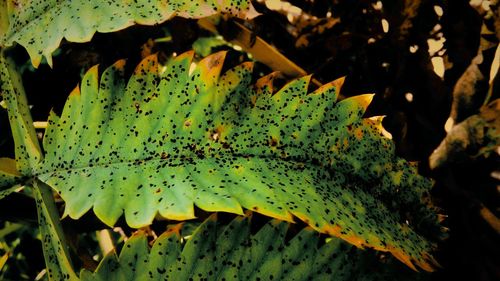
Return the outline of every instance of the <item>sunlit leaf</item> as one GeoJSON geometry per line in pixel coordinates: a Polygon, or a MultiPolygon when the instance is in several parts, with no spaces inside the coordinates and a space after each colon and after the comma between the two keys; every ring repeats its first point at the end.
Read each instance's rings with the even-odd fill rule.
{"type": "Polygon", "coordinates": [[[392,142],[384,136],[380,118],[361,118],[372,97],[364,94],[335,103],[341,81],[334,81],[308,95],[309,76],[292,81],[277,92],[272,91],[272,75],[263,77],[256,84],[251,83],[252,63],[244,63],[220,75],[225,53],[218,53],[201,60],[192,70],[192,51],[170,60],[165,67],[159,65],[156,56],[150,56],[141,62],[127,83],[123,73],[124,61],[119,61],[105,71],[100,79],[96,67],[87,72],[80,86],[71,93],[60,118],[52,112],[43,142],[46,155],[36,172],[37,177],[55,189],[66,202],[65,213],[76,220],[91,209],[102,221],[111,226],[124,214],[127,224],[136,228],[149,225],[157,215],[168,219],[181,220],[195,218],[194,206],[207,211],[220,211],[242,214],[245,208],[278,219],[292,222],[296,216],[317,231],[341,238],[359,247],[367,247],[390,252],[412,268],[414,264],[431,271],[432,229],[438,226],[436,216],[422,199],[431,186],[430,181],[418,175],[415,166],[395,157],[392,142]]]}
{"type": "Polygon", "coordinates": [[[122,0],[100,1],[102,0],[82,1],[50,0],[8,0],[6,5],[4,0],[0,6],[0,15],[9,17],[0,19],[0,45],[11,46],[16,42],[26,48],[32,60],[33,66],[38,67],[43,55],[51,66],[52,62],[51,54],[59,45],[63,38],[72,42],[89,42],[95,32],[111,32],[123,29],[134,24],[153,25],[160,23],[175,15],[190,18],[198,18],[212,15],[218,13],[228,13],[243,18],[250,18],[258,15],[249,0],[226,0],[222,1],[210,0],[182,1],[176,0],[172,1],[162,0],[138,0],[134,1],[122,0]],[[5,28],[6,23],[9,27],[5,28]]]}

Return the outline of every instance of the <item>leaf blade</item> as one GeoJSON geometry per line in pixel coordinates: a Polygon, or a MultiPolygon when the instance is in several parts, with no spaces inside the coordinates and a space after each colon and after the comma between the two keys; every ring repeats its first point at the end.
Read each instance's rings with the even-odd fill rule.
{"type": "Polygon", "coordinates": [[[98,1],[62,1],[58,0],[38,1],[7,1],[7,7],[2,7],[2,14],[8,15],[8,21],[2,17],[0,29],[0,41],[3,46],[11,46],[16,42],[26,48],[35,67],[39,65],[43,56],[52,66],[52,53],[59,45],[63,38],[71,42],[89,42],[95,32],[112,32],[120,30],[135,24],[152,25],[161,23],[176,15],[188,18],[197,18],[209,16],[219,12],[224,12],[243,18],[254,18],[257,14],[250,1],[236,1],[230,0],[222,2],[218,1],[200,0],[195,2],[177,1],[153,1],[141,0],[137,1],[115,0],[106,2],[98,1]],[[8,24],[8,28],[2,28],[8,24]]]}
{"type": "Polygon", "coordinates": [[[159,66],[156,56],[148,57],[138,66],[126,85],[122,73],[123,61],[106,70],[99,84],[95,67],[83,77],[82,87],[71,94],[60,118],[51,117],[44,141],[47,156],[38,168],[38,177],[58,191],[66,203],[66,214],[77,219],[92,208],[99,218],[109,225],[113,225],[124,211],[126,222],[134,228],[149,225],[157,214],[169,219],[194,219],[194,205],[206,211],[222,211],[241,214],[244,208],[286,221],[294,221],[294,215],[317,231],[339,237],[359,247],[368,247],[390,252],[412,268],[414,263],[429,270],[429,254],[434,245],[422,233],[422,228],[407,225],[404,214],[397,213],[400,208],[416,211],[415,216],[433,226],[435,215],[422,201],[422,195],[429,190],[431,182],[417,174],[416,168],[395,157],[392,142],[382,136],[380,122],[362,117],[372,96],[364,95],[337,102],[339,83],[334,81],[311,95],[307,93],[310,77],[304,77],[290,82],[276,93],[271,92],[270,76],[254,87],[250,82],[251,64],[243,64],[221,74],[224,53],[215,54],[200,61],[191,71],[192,51],[170,60],[164,68],[159,66]]]}

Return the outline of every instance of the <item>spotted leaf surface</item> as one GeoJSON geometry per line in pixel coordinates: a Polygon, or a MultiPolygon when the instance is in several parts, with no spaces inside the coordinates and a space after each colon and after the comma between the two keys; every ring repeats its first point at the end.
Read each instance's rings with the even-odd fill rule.
{"type": "Polygon", "coordinates": [[[16,42],[26,48],[32,60],[33,66],[38,67],[43,55],[51,66],[52,62],[51,54],[59,45],[63,38],[72,42],[88,42],[95,32],[111,32],[123,29],[134,24],[151,25],[160,23],[175,15],[190,18],[198,18],[212,15],[218,13],[227,13],[244,18],[250,18],[258,15],[249,0],[198,0],[192,1],[168,0],[138,0],[134,1],[120,0],[100,1],[102,0],[82,1],[50,0],[9,0],[0,2],[0,16],[0,39],[1,45],[10,46],[16,42]]]}
{"type": "MultiPolygon", "coordinates": [[[[9,116],[9,120],[15,144],[16,168],[19,174],[26,175],[33,175],[33,167],[37,166],[42,159],[42,155],[29,110],[21,79],[13,64],[5,57],[3,53],[0,53],[0,93],[3,99],[6,103],[9,116]]],[[[8,160],[3,160],[0,164],[0,169],[3,167],[12,167],[12,163],[8,160]]],[[[15,173],[13,168],[7,168],[11,176],[15,173]]],[[[4,182],[0,175],[0,187],[4,186],[4,182]]]]}
{"type": "Polygon", "coordinates": [[[0,94],[3,101],[5,101],[9,115],[9,120],[15,144],[15,149],[16,159],[0,158],[0,200],[17,189],[24,178],[23,176],[29,176],[33,175],[33,168],[41,161],[42,155],[32,122],[27,102],[22,85],[21,79],[14,66],[4,55],[3,52],[0,52],[0,94]]]}
{"type": "Polygon", "coordinates": [[[186,243],[181,243],[181,225],[173,227],[158,238],[150,250],[146,237],[140,232],[131,237],[122,248],[119,258],[113,253],[104,258],[94,273],[83,271],[80,276],[84,281],[127,280],[417,280],[417,274],[399,269],[392,264],[381,264],[372,252],[366,252],[335,238],[325,243],[318,233],[308,227],[295,234],[287,234],[289,224],[282,221],[272,220],[255,233],[251,233],[251,218],[239,216],[227,224],[219,223],[214,215],[203,223],[188,239],[186,243]]]}
{"type": "Polygon", "coordinates": [[[341,80],[330,83],[312,93],[308,93],[309,76],[292,81],[275,93],[272,88],[272,75],[263,77],[255,83],[251,82],[252,63],[244,63],[221,74],[225,53],[216,53],[193,65],[191,51],[171,59],[165,66],[159,66],[155,55],[144,59],[127,82],[123,75],[124,61],[119,61],[105,71],[99,80],[97,66],[88,71],[81,83],[70,95],[61,116],[51,114],[43,142],[46,155],[37,170],[38,178],[54,188],[66,202],[65,213],[76,220],[91,209],[102,221],[111,226],[124,214],[127,224],[136,228],[151,224],[156,216],[176,220],[195,218],[194,205],[203,210],[242,214],[245,208],[271,217],[287,221],[302,220],[317,231],[339,237],[359,247],[368,247],[390,252],[410,266],[416,264],[431,271],[431,244],[426,230],[437,225],[434,213],[422,201],[421,197],[430,187],[430,182],[417,174],[415,167],[395,157],[391,140],[382,137],[381,118],[361,118],[372,96],[366,95],[335,102],[341,80]]]}
{"type": "Polygon", "coordinates": [[[48,279],[56,281],[69,280],[79,280],[73,269],[70,259],[64,236],[59,220],[59,214],[54,202],[52,191],[47,185],[39,182],[35,182],[34,193],[37,207],[39,227],[40,231],[44,256],[46,264],[48,279]]]}

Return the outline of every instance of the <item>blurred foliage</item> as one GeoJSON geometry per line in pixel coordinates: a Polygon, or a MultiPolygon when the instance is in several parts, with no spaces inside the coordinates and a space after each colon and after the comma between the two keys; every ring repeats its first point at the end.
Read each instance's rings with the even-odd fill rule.
{"type": "Polygon", "coordinates": [[[6,259],[0,263],[6,262],[0,268],[0,280],[35,280],[36,277],[45,267],[43,259],[43,254],[40,241],[38,236],[38,232],[36,228],[31,227],[21,224],[3,221],[1,224],[0,235],[0,257],[6,257],[6,259]]]}
{"type": "Polygon", "coordinates": [[[197,55],[203,57],[207,56],[212,53],[212,49],[214,49],[221,46],[227,45],[227,42],[220,36],[213,36],[211,37],[202,37],[197,39],[192,45],[193,49],[197,55]]]}

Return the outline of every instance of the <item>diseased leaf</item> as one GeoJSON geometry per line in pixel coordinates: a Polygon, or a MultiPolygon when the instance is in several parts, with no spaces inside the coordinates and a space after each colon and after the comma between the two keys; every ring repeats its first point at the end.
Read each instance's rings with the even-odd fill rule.
{"type": "Polygon", "coordinates": [[[80,276],[82,281],[129,280],[338,280],[415,280],[422,278],[418,274],[399,269],[393,264],[382,264],[373,253],[360,250],[335,238],[326,243],[322,243],[319,234],[308,227],[303,229],[298,233],[287,237],[288,223],[273,219],[253,235],[250,230],[250,218],[238,216],[228,224],[221,224],[214,214],[202,224],[185,243],[181,243],[181,225],[171,228],[157,239],[150,250],[144,232],[138,232],[128,240],[123,247],[119,258],[113,253],[105,257],[94,273],[84,270],[80,276]]]}
{"type": "Polygon", "coordinates": [[[157,215],[168,219],[181,220],[194,218],[194,205],[206,211],[242,214],[245,208],[278,219],[292,222],[295,216],[317,231],[339,237],[359,247],[367,247],[390,252],[412,268],[414,264],[431,271],[432,229],[439,227],[434,212],[421,200],[431,187],[430,181],[418,175],[415,166],[395,157],[392,142],[384,136],[380,117],[362,118],[372,96],[364,94],[335,103],[342,81],[334,81],[311,93],[307,93],[310,76],[294,80],[274,94],[271,75],[263,77],[253,85],[251,81],[252,64],[246,62],[220,75],[225,53],[217,53],[204,59],[191,69],[193,52],[188,52],[170,60],[165,67],[158,65],[156,55],[142,60],[127,84],[123,75],[124,61],[119,61],[105,71],[99,80],[96,66],[84,76],[81,85],[72,92],[60,117],[51,113],[43,142],[46,155],[37,172],[38,178],[53,187],[66,202],[65,214],[77,219],[91,209],[105,224],[114,225],[123,212],[128,225],[136,228],[149,225],[157,215]]]}
{"type": "MultiPolygon", "coordinates": [[[[32,175],[34,166],[35,168],[42,158],[42,155],[33,125],[33,123],[24,91],[20,75],[17,72],[13,64],[0,52],[0,93],[7,105],[9,120],[15,145],[15,150],[17,171],[24,175],[32,175]]],[[[4,187],[4,182],[0,179],[0,187],[4,187]]],[[[6,164],[4,165],[12,165],[12,163],[6,164]]],[[[9,173],[13,174],[11,169],[9,173]]]]}
{"type": "Polygon", "coordinates": [[[102,0],[82,1],[50,0],[18,0],[14,1],[8,0],[6,6],[0,11],[0,15],[7,14],[9,27],[4,33],[1,27],[5,25],[5,19],[0,20],[0,45],[11,46],[16,42],[26,48],[36,68],[44,55],[48,62],[52,66],[51,54],[59,45],[63,38],[72,42],[89,42],[95,32],[112,32],[120,30],[135,24],[152,25],[160,23],[176,15],[188,18],[198,18],[212,15],[218,13],[227,13],[244,18],[251,18],[257,15],[249,0],[198,0],[194,1],[164,0],[139,0],[135,1],[121,0],[100,1],[102,0]]]}
{"type": "Polygon", "coordinates": [[[54,201],[51,188],[43,183],[35,181],[34,193],[37,206],[38,214],[39,226],[41,234],[43,251],[49,280],[61,281],[62,280],[78,280],[78,276],[74,273],[69,254],[67,250],[63,231],[59,222],[59,216],[54,201]]]}

